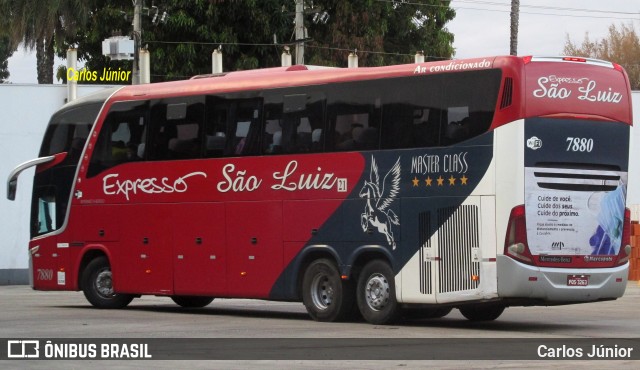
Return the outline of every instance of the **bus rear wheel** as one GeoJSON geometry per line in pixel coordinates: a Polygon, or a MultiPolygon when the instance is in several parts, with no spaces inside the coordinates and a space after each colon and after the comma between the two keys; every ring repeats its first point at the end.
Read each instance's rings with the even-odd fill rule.
{"type": "Polygon", "coordinates": [[[478,305],[473,305],[458,307],[462,315],[469,320],[474,321],[492,321],[496,319],[504,312],[505,306],[496,304],[476,304],[478,305]]]}
{"type": "Polygon", "coordinates": [[[354,310],[354,294],[351,282],[342,280],[337,267],[333,261],[326,259],[319,259],[311,263],[305,271],[303,279],[302,290],[303,302],[309,314],[314,320],[328,322],[345,320],[351,317],[354,310]]]}
{"type": "Polygon", "coordinates": [[[172,296],[171,299],[178,305],[185,308],[201,308],[206,306],[210,304],[214,299],[213,297],[199,296],[172,296]]]}
{"type": "Polygon", "coordinates": [[[365,265],[359,276],[356,293],[359,310],[366,321],[373,324],[389,324],[397,320],[400,310],[396,298],[394,276],[393,271],[387,262],[380,260],[373,260],[365,265]]]}
{"type": "Polygon", "coordinates": [[[106,257],[102,256],[94,259],[90,262],[84,270],[81,277],[82,289],[86,298],[94,307],[104,309],[113,309],[124,308],[135,298],[131,295],[114,293],[112,275],[109,262],[106,257]]]}

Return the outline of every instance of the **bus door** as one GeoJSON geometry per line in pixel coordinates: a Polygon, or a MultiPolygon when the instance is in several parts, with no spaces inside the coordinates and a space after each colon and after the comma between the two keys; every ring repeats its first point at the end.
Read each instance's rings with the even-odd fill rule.
{"type": "MultiPolygon", "coordinates": [[[[66,289],[66,270],[68,266],[68,243],[58,243],[58,235],[52,235],[46,238],[32,240],[29,245],[30,257],[30,262],[32,270],[33,286],[37,289],[66,289]]],[[[54,187],[35,187],[34,189],[32,205],[33,208],[32,213],[33,216],[32,235],[43,234],[56,229],[56,224],[63,222],[56,219],[56,200],[54,187]]]]}
{"type": "Polygon", "coordinates": [[[223,295],[226,291],[226,265],[227,261],[225,252],[226,238],[225,208],[223,203],[188,203],[172,205],[172,211],[174,286],[174,295],[223,295]]]}
{"type": "Polygon", "coordinates": [[[64,228],[69,199],[71,191],[70,186],[73,176],[73,166],[63,165],[43,171],[37,171],[32,198],[31,223],[31,236],[50,234],[45,238],[34,238],[30,243],[30,250],[33,266],[35,288],[40,289],[68,289],[73,286],[72,281],[74,273],[70,267],[71,255],[71,248],[75,248],[75,244],[70,240],[69,233],[65,232],[64,228]]]}

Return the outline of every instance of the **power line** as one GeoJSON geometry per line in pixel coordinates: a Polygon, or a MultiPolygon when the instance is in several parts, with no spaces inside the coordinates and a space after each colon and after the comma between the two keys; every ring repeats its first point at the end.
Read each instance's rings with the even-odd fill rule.
{"type": "Polygon", "coordinates": [[[272,43],[253,43],[231,42],[205,42],[183,41],[145,41],[142,43],[149,44],[183,44],[198,45],[202,45],[221,46],[219,45],[227,46],[231,45],[236,46],[288,46],[295,44],[293,43],[276,44],[272,43]]]}
{"type": "MultiPolygon", "coordinates": [[[[578,18],[596,18],[603,19],[626,20],[640,20],[637,18],[604,16],[588,15],[569,14],[547,13],[538,12],[520,11],[521,14],[556,16],[578,18]]],[[[470,7],[456,6],[452,9],[459,10],[469,10],[484,11],[495,12],[510,13],[510,10],[480,8],[470,7]]],[[[408,1],[402,1],[403,4],[427,7],[448,8],[450,5],[427,4],[408,1]]],[[[396,0],[375,0],[379,2],[396,3],[396,0]]],[[[622,14],[636,15],[640,15],[640,13],[624,13],[622,14]]],[[[606,13],[606,11],[600,11],[592,10],[595,12],[602,13],[606,13]]],[[[506,5],[502,3],[498,5],[506,5]]],[[[576,11],[580,11],[577,8],[576,11]]]]}
{"type": "MultiPolygon", "coordinates": [[[[545,9],[549,10],[572,11],[583,12],[606,13],[614,14],[631,15],[636,15],[640,16],[640,13],[632,12],[626,12],[606,10],[588,9],[575,8],[557,7],[553,6],[531,5],[522,5],[521,3],[520,7],[522,8],[545,9]]],[[[500,6],[510,6],[510,1],[507,3],[493,2],[489,1],[475,0],[456,0],[456,2],[464,3],[479,4],[491,5],[500,6]]]]}
{"type": "MultiPolygon", "coordinates": [[[[396,52],[397,53],[391,52],[372,51],[362,50],[357,50],[358,53],[363,53],[383,55],[404,56],[410,57],[414,57],[415,54],[402,53],[396,52]]],[[[323,49],[337,51],[353,52],[355,49],[342,48],[325,46],[321,45],[307,45],[307,47],[312,48],[323,49]]],[[[445,57],[425,55],[425,58],[448,60],[451,58],[445,57]]]]}
{"type": "MultiPolygon", "coordinates": [[[[212,46],[216,47],[220,45],[227,46],[231,45],[236,46],[258,46],[275,47],[290,46],[295,44],[295,42],[284,44],[262,43],[252,43],[230,42],[205,42],[183,41],[144,41],[145,44],[171,44],[175,45],[180,44],[199,45],[212,46]]],[[[362,53],[384,55],[401,56],[414,57],[414,54],[395,52],[389,52],[365,50],[358,50],[358,53],[362,53]]],[[[354,48],[341,48],[322,45],[315,45],[307,42],[306,47],[326,50],[339,51],[352,52],[354,48]]],[[[437,56],[433,56],[425,55],[426,58],[448,60],[449,58],[437,56]]]]}

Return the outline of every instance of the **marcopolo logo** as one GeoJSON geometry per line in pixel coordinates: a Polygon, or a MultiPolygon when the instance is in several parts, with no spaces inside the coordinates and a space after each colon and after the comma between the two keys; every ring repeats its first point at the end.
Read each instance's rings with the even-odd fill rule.
{"type": "Polygon", "coordinates": [[[540,139],[535,136],[533,136],[527,140],[527,147],[528,147],[533,150],[536,150],[542,147],[542,143],[541,139],[540,139]]]}
{"type": "Polygon", "coordinates": [[[584,256],[584,261],[587,262],[613,262],[613,256],[605,256],[591,255],[588,255],[584,256]]]}

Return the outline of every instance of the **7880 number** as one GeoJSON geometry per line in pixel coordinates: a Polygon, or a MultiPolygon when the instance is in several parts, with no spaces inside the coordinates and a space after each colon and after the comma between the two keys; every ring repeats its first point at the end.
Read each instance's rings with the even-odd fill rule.
{"type": "Polygon", "coordinates": [[[592,138],[566,137],[567,147],[566,151],[579,152],[591,152],[594,146],[594,142],[592,138]]]}

